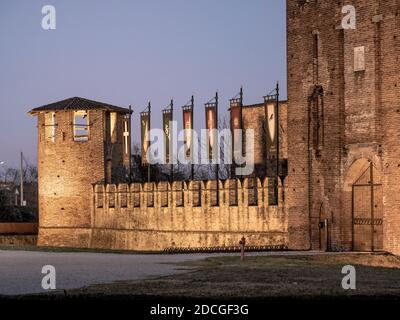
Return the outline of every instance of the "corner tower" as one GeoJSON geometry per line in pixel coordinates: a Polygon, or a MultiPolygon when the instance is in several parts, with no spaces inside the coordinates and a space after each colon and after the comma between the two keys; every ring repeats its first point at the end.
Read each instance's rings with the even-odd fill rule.
{"type": "Polygon", "coordinates": [[[400,254],[400,77],[400,2],[396,0],[348,0],[344,1],[318,0],[287,0],[288,114],[289,172],[287,197],[289,208],[289,240],[291,249],[320,249],[368,251],[382,250],[400,254]],[[355,15],[355,25],[349,28],[345,22],[351,12],[355,15]]]}
{"type": "Polygon", "coordinates": [[[130,144],[130,110],[128,109],[86,99],[74,97],[33,109],[28,113],[38,117],[38,171],[39,193],[39,230],[38,245],[47,246],[89,247],[91,235],[91,200],[92,184],[101,182],[106,183],[126,182],[129,178],[130,144]]]}

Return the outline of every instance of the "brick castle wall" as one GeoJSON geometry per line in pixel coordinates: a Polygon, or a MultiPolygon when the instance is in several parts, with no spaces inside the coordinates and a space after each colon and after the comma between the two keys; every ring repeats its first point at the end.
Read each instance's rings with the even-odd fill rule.
{"type": "Polygon", "coordinates": [[[383,248],[389,252],[399,253],[400,233],[400,212],[399,183],[400,166],[399,91],[398,83],[399,67],[399,0],[384,1],[360,0],[349,3],[341,1],[308,1],[288,0],[287,4],[288,78],[288,137],[289,163],[288,192],[289,222],[289,244],[291,248],[304,249],[323,249],[323,232],[318,223],[328,218],[330,245],[333,250],[351,250],[353,246],[353,208],[359,204],[352,204],[353,193],[352,187],[367,168],[370,160],[378,172],[375,183],[382,183],[383,193],[376,201],[376,211],[383,202],[383,248]],[[356,10],[356,30],[344,30],[341,25],[343,16],[342,7],[346,4],[353,4],[356,10]],[[356,48],[364,47],[365,69],[355,70],[356,48]],[[313,96],[317,88],[323,88],[322,96],[313,96]]]}
{"type": "MultiPolygon", "coordinates": [[[[124,154],[123,116],[119,114],[117,123],[112,134],[110,114],[101,109],[88,111],[89,127],[89,140],[82,142],[73,141],[73,111],[57,111],[54,142],[46,136],[45,113],[38,113],[39,149],[39,199],[40,221],[38,246],[55,246],[141,250],[159,250],[176,247],[224,247],[237,245],[243,234],[248,238],[248,244],[261,247],[287,246],[287,218],[283,203],[278,206],[268,206],[267,182],[255,181],[259,184],[256,190],[248,185],[248,180],[220,182],[219,205],[216,204],[216,182],[194,182],[180,191],[182,203],[178,205],[174,199],[177,193],[173,191],[180,183],[151,185],[155,189],[147,190],[148,184],[119,185],[107,184],[102,196],[105,205],[97,206],[100,186],[96,186],[96,193],[92,194],[92,183],[113,183],[123,181],[122,170],[128,162],[124,154]],[[191,191],[192,184],[196,184],[200,191],[191,191]],[[158,200],[160,196],[169,198],[168,202],[158,200]],[[153,201],[151,205],[145,199],[151,195],[153,201]],[[132,201],[139,197],[139,205],[134,205],[132,201]],[[200,201],[197,205],[193,205],[193,197],[200,201]],[[231,199],[236,191],[235,202],[231,199]],[[253,200],[248,200],[250,192],[253,200]],[[125,194],[125,201],[121,200],[125,194]]],[[[255,128],[256,163],[264,168],[262,149],[263,140],[262,131],[258,126],[264,115],[264,107],[260,106],[251,108],[247,107],[243,115],[246,125],[255,128]]],[[[286,141],[282,135],[281,141],[286,141]]]]}
{"type": "Polygon", "coordinates": [[[88,247],[90,235],[89,229],[91,225],[91,202],[92,182],[105,182],[107,169],[106,163],[108,159],[112,159],[111,173],[111,180],[119,179],[120,170],[123,166],[122,157],[122,118],[117,123],[116,130],[118,138],[112,145],[109,141],[109,134],[106,127],[106,113],[102,110],[88,110],[89,126],[89,140],[84,142],[73,141],[73,111],[56,111],[55,138],[53,142],[46,135],[45,112],[38,113],[38,177],[39,199],[39,232],[38,245],[52,245],[49,234],[55,230],[61,231],[67,228],[74,228],[69,237],[71,246],[88,247]],[[106,145],[111,145],[111,148],[106,148],[106,145]]]}
{"type": "Polygon", "coordinates": [[[283,249],[287,247],[287,215],[282,199],[283,188],[279,187],[279,206],[268,206],[268,182],[256,179],[244,181],[234,180],[219,181],[219,206],[216,201],[216,181],[182,183],[178,182],[173,183],[145,184],[94,185],[91,195],[91,227],[84,230],[89,236],[89,241],[78,243],[76,239],[83,231],[75,228],[48,228],[41,236],[41,245],[83,247],[123,250],[142,250],[155,251],[184,248],[192,249],[237,247],[240,239],[244,236],[248,246],[272,249],[276,248],[283,249]]]}
{"type": "MultiPolygon", "coordinates": [[[[265,106],[264,102],[259,104],[247,105],[243,106],[242,112],[243,122],[243,128],[250,128],[254,130],[254,160],[256,171],[254,176],[260,176],[265,175],[266,144],[266,131],[265,110],[265,106]]],[[[280,133],[279,131],[280,154],[280,159],[287,159],[288,154],[287,129],[287,101],[280,101],[279,107],[280,133]]]]}
{"type": "Polygon", "coordinates": [[[383,22],[376,26],[376,31],[380,38],[379,67],[378,75],[380,83],[378,87],[381,93],[378,98],[381,106],[381,113],[380,124],[384,129],[382,133],[383,182],[384,224],[384,250],[400,255],[400,148],[400,83],[399,79],[400,71],[400,1],[391,0],[382,5],[379,13],[383,14],[383,22]]]}
{"type": "MultiPolygon", "coordinates": [[[[118,185],[108,184],[93,191],[92,184],[98,182],[118,182],[119,171],[124,162],[121,123],[117,126],[117,142],[111,143],[106,114],[100,110],[89,111],[91,137],[87,143],[72,142],[71,113],[59,111],[56,143],[44,142],[43,114],[39,114],[39,204],[40,216],[39,245],[46,245],[141,250],[160,250],[173,247],[215,247],[236,245],[241,236],[245,235],[253,245],[288,245],[290,249],[354,250],[354,207],[368,208],[371,201],[355,199],[354,188],[372,162],[375,182],[381,190],[375,194],[375,212],[380,211],[383,221],[381,240],[383,250],[400,255],[400,157],[399,20],[400,0],[377,1],[369,0],[354,0],[358,27],[354,30],[344,30],[341,25],[343,1],[287,0],[287,14],[288,104],[282,104],[281,121],[281,158],[288,158],[289,175],[280,191],[279,207],[268,206],[267,184],[257,181],[257,205],[249,205],[249,188],[240,184],[236,205],[230,205],[231,190],[221,182],[219,206],[214,204],[215,191],[209,191],[213,182],[202,183],[199,205],[193,206],[194,193],[190,184],[183,186],[183,191],[176,192],[177,185],[153,185],[154,190],[148,190],[149,185],[118,185]],[[355,65],[358,49],[363,51],[364,68],[356,70],[355,65]],[[108,165],[111,158],[112,178],[107,179],[108,165]],[[283,189],[286,196],[283,204],[283,189]],[[326,227],[320,224],[327,220],[326,227]],[[168,201],[163,200],[166,193],[168,201]]],[[[243,108],[244,128],[255,128],[255,163],[264,169],[265,143],[263,136],[264,108],[261,104],[243,108]]],[[[362,182],[368,186],[371,177],[362,182]]]]}

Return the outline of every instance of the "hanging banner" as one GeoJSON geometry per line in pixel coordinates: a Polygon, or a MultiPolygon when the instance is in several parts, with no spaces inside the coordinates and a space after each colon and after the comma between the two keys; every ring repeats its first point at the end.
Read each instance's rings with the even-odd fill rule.
{"type": "Polygon", "coordinates": [[[164,110],[163,111],[163,123],[164,141],[164,145],[165,159],[166,163],[170,163],[170,155],[171,135],[171,128],[172,114],[171,109],[166,109],[164,110]]]}
{"type": "Polygon", "coordinates": [[[123,124],[124,131],[123,132],[123,144],[125,156],[126,155],[130,153],[130,118],[129,116],[124,119],[123,124]]]}
{"type": "Polygon", "coordinates": [[[239,158],[243,153],[243,139],[242,141],[242,145],[240,146],[235,146],[236,141],[239,141],[240,137],[239,135],[238,137],[239,131],[236,131],[242,129],[242,104],[240,99],[231,99],[230,102],[231,125],[232,143],[232,154],[234,158],[233,161],[239,158]]]}
{"type": "Polygon", "coordinates": [[[192,146],[192,133],[193,125],[192,121],[193,117],[193,113],[192,106],[184,106],[183,109],[183,120],[184,138],[184,147],[186,160],[191,158],[192,146]]]}
{"type": "Polygon", "coordinates": [[[235,154],[242,151],[238,149],[236,151],[235,146],[235,142],[239,140],[240,131],[236,131],[242,129],[241,103],[240,99],[232,99],[230,102],[230,112],[231,122],[232,144],[232,149],[233,155],[237,155],[235,154]]]}
{"type": "Polygon", "coordinates": [[[240,103],[231,103],[230,107],[231,121],[231,129],[233,130],[237,130],[242,128],[241,121],[241,110],[240,103]]]}
{"type": "Polygon", "coordinates": [[[142,148],[141,152],[142,158],[142,165],[144,165],[148,164],[147,155],[148,150],[150,145],[149,137],[150,125],[150,113],[148,112],[142,112],[141,115],[141,142],[142,148]]]}
{"type": "Polygon", "coordinates": [[[278,175],[277,161],[278,153],[277,155],[278,145],[278,137],[277,118],[278,115],[276,101],[272,100],[270,101],[265,101],[266,130],[265,135],[266,133],[267,169],[267,177],[274,177],[278,175]]]}
{"type": "Polygon", "coordinates": [[[209,160],[213,160],[214,158],[214,153],[217,143],[216,130],[213,129],[217,129],[216,126],[217,121],[216,116],[216,105],[213,103],[209,104],[206,104],[206,109],[205,107],[206,115],[206,128],[208,132],[208,150],[209,160]]]}

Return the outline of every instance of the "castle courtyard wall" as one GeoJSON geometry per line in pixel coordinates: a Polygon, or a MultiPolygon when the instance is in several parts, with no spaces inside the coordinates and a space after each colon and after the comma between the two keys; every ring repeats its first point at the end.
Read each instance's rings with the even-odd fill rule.
{"type": "Polygon", "coordinates": [[[150,251],[177,250],[200,250],[206,248],[227,249],[238,246],[241,238],[245,237],[247,246],[259,249],[286,249],[288,244],[287,212],[283,200],[283,187],[279,186],[279,206],[268,206],[268,182],[255,179],[257,186],[249,188],[247,179],[235,180],[236,190],[229,187],[231,180],[219,181],[219,205],[216,205],[216,191],[215,181],[195,182],[201,185],[201,191],[192,189],[194,182],[184,183],[143,184],[93,185],[90,228],[55,228],[47,227],[40,230],[41,245],[103,249],[150,251]],[[230,195],[235,198],[230,200],[230,195]]]}

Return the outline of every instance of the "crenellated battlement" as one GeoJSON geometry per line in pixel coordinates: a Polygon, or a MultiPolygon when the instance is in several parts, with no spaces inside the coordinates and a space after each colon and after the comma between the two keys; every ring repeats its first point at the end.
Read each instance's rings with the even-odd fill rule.
{"type": "MultiPolygon", "coordinates": [[[[40,220],[38,244],[45,246],[64,246],[71,247],[158,251],[177,248],[225,248],[237,246],[240,239],[245,236],[249,246],[260,248],[283,248],[287,246],[287,216],[283,198],[284,188],[273,184],[267,179],[262,181],[257,178],[201,181],[118,184],[93,184],[94,181],[120,181],[129,162],[129,139],[125,139],[129,133],[128,121],[131,110],[80,98],[73,98],[31,110],[38,117],[39,149],[39,202],[40,220]],[[90,106],[81,110],[79,105],[90,106]],[[65,110],[65,104],[71,106],[65,110]]],[[[263,109],[259,108],[255,114],[251,112],[251,118],[262,119],[263,109]]]]}
{"type": "Polygon", "coordinates": [[[218,187],[215,180],[197,181],[189,181],[161,182],[122,184],[93,184],[93,196],[96,209],[101,208],[139,208],[154,207],[158,208],[173,207],[212,207],[241,206],[245,205],[259,207],[266,207],[283,206],[284,199],[283,188],[279,181],[278,188],[277,199],[271,195],[273,191],[268,177],[261,181],[259,178],[245,178],[243,179],[236,179],[218,180],[218,187]]]}
{"type": "Polygon", "coordinates": [[[213,180],[205,181],[144,183],[93,185],[92,234],[90,247],[103,248],[140,250],[163,250],[183,248],[195,249],[206,248],[220,248],[236,246],[241,237],[245,236],[250,246],[263,248],[270,247],[287,248],[287,217],[284,201],[284,186],[278,185],[278,199],[273,199],[271,189],[273,185],[268,179],[247,178],[220,181],[213,180]]]}

